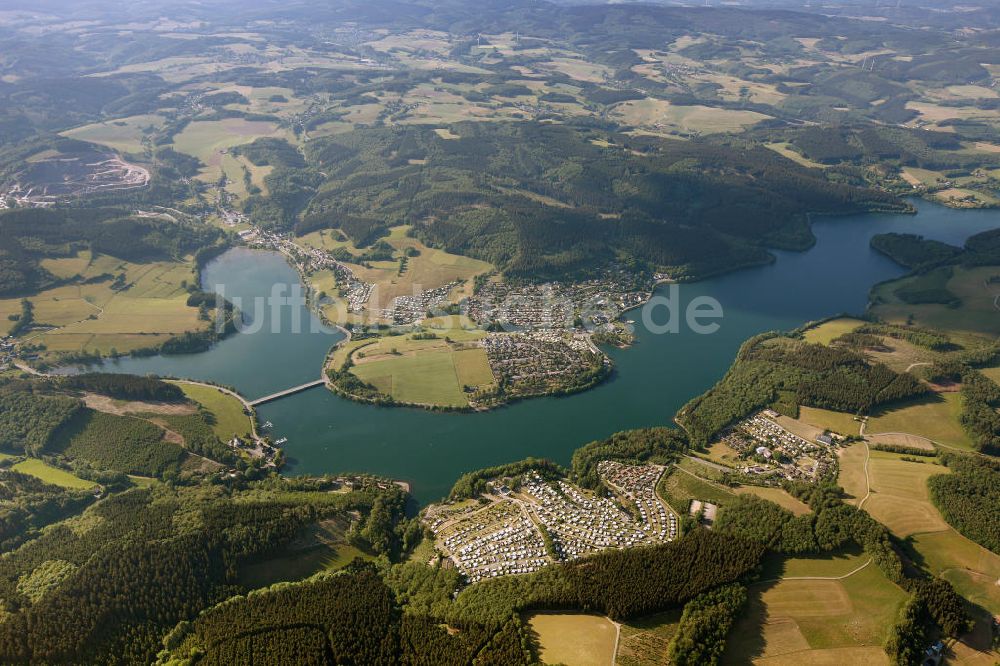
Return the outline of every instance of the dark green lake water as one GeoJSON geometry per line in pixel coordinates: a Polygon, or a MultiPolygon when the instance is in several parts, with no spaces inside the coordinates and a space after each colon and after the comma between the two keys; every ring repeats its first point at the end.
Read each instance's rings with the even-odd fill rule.
{"type": "MultiPolygon", "coordinates": [[[[773,265],[747,270],[680,287],[681,305],[702,294],[717,299],[725,310],[718,333],[701,336],[682,328],[678,334],[655,335],[643,327],[639,310],[627,315],[637,323],[638,343],[628,350],[610,350],[618,370],[613,380],[575,397],[532,399],[484,414],[434,413],[416,409],[373,407],[344,400],[319,387],[260,407],[260,422],[273,421],[273,437],[287,437],[288,473],[364,471],[410,481],[415,496],[422,504],[445,495],[462,472],[533,456],[568,463],[572,452],[582,444],[624,429],[670,423],[673,415],[686,401],[706,390],[724,374],[741,342],[755,334],[771,329],[790,329],[809,321],[840,313],[863,313],[871,285],[902,274],[903,270],[868,247],[871,235],[890,231],[909,232],[955,244],[980,231],[1000,226],[1000,211],[958,211],[917,200],[918,215],[864,215],[818,220],[813,227],[818,244],[804,253],[775,252],[779,259],[773,265]]],[[[106,364],[109,371],[162,374],[212,380],[234,386],[251,399],[318,378],[324,354],[341,336],[336,331],[292,334],[290,308],[283,308],[276,328],[269,310],[260,313],[261,329],[256,333],[234,335],[207,352],[193,355],[122,360],[106,364]]],[[[270,294],[273,284],[297,284],[297,275],[280,254],[234,249],[208,265],[203,276],[206,289],[224,283],[226,295],[242,297],[244,310],[252,312],[253,298],[270,294]]],[[[300,310],[305,332],[314,316],[300,310]]]]}

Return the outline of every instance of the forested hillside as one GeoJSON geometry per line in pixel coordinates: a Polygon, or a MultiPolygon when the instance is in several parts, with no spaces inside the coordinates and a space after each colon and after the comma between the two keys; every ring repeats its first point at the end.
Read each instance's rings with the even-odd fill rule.
{"type": "Polygon", "coordinates": [[[35,208],[0,212],[0,296],[28,294],[53,284],[58,280],[39,265],[42,259],[73,256],[79,250],[85,248],[121,259],[138,262],[179,259],[223,242],[223,235],[217,229],[203,225],[197,226],[136,217],[128,209],[115,208],[51,209],[35,208]]]}
{"type": "Polygon", "coordinates": [[[677,419],[697,445],[705,445],[724,428],[754,411],[768,406],[795,414],[800,404],[851,413],[862,413],[875,406],[923,394],[929,389],[909,373],[898,373],[883,364],[867,360],[863,353],[842,347],[833,348],[775,334],[763,334],[744,343],[734,363],[723,379],[705,394],[689,402],[678,412],[677,419]]]}
{"type": "MultiPolygon", "coordinates": [[[[868,210],[904,210],[908,207],[889,194],[832,180],[759,147],[747,149],[696,141],[682,142],[630,136],[582,128],[522,122],[512,124],[464,123],[451,126],[449,139],[430,128],[408,127],[362,130],[309,143],[306,161],[326,175],[307,204],[303,188],[311,169],[283,165],[269,175],[270,206],[251,202],[251,216],[263,225],[286,227],[303,206],[297,233],[338,226],[357,244],[370,244],[391,225],[413,224],[417,236],[429,244],[489,261],[513,278],[530,279],[586,275],[613,261],[627,260],[639,266],[668,269],[680,277],[695,277],[769,259],[764,247],[803,248],[812,244],[806,213],[843,213],[868,210]],[[276,214],[274,200],[289,204],[276,214]]],[[[245,149],[245,153],[262,164],[282,164],[281,157],[261,157],[264,152],[277,152],[271,143],[245,149]]]]}
{"type": "Polygon", "coordinates": [[[393,498],[393,486],[382,491],[375,484],[347,493],[324,493],[333,486],[319,482],[308,484],[273,479],[237,489],[220,486],[138,489],[118,494],[100,502],[77,520],[61,524],[10,553],[0,564],[0,584],[8,613],[0,628],[0,661],[9,662],[149,663],[161,647],[160,638],[178,622],[193,617],[198,611],[246,589],[240,583],[241,566],[286,544],[317,521],[359,510],[367,514],[378,497],[393,498]],[[40,593],[31,595],[23,581],[30,578],[40,593]]]}

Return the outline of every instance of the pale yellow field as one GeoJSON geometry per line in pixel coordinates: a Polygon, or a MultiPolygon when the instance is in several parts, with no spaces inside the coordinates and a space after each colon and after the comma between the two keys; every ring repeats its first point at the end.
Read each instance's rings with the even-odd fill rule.
{"type": "Polygon", "coordinates": [[[192,122],[179,134],[174,139],[174,149],[178,151],[198,158],[209,167],[215,167],[217,175],[221,166],[222,152],[235,146],[250,143],[259,138],[266,137],[288,138],[286,131],[279,128],[273,123],[264,121],[249,121],[242,118],[229,118],[224,120],[192,122]]]}
{"type": "Polygon", "coordinates": [[[872,445],[891,446],[901,446],[909,448],[930,451],[934,451],[934,444],[926,438],[905,433],[885,433],[881,434],[865,435],[872,445]]]}
{"type": "Polygon", "coordinates": [[[653,99],[640,100],[627,101],[613,107],[611,115],[618,117],[625,123],[632,126],[666,130],[676,129],[689,133],[709,133],[737,131],[770,117],[751,111],[721,109],[699,105],[687,106],[671,105],[668,101],[653,99]]]}
{"type": "MultiPolygon", "coordinates": [[[[124,275],[128,289],[113,291],[111,279],[89,284],[70,284],[43,291],[31,298],[37,323],[58,327],[54,330],[35,333],[27,336],[33,343],[44,343],[49,352],[112,351],[124,352],[156,345],[175,335],[200,329],[208,324],[198,319],[198,309],[186,306],[187,292],[180,284],[184,281],[192,282],[194,278],[192,267],[187,264],[167,262],[136,264],[101,255],[90,257],[82,253],[77,258],[54,260],[60,263],[52,265],[55,270],[88,278],[105,274],[124,275]]],[[[15,308],[20,311],[20,299],[0,300],[0,311],[15,308]]]]}
{"type": "Polygon", "coordinates": [[[148,134],[145,130],[157,128],[163,124],[164,119],[161,115],[147,114],[96,123],[65,131],[62,135],[71,138],[89,142],[104,146],[123,153],[142,153],[145,147],[142,142],[143,137],[148,134]]]}
{"type": "Polygon", "coordinates": [[[304,111],[308,105],[307,101],[297,97],[292,89],[283,87],[270,86],[258,87],[230,84],[213,84],[205,85],[207,93],[235,92],[241,94],[249,100],[249,104],[235,104],[227,105],[227,108],[255,114],[288,115],[304,111]],[[288,101],[269,101],[272,96],[284,96],[288,101]]]}
{"type": "Polygon", "coordinates": [[[708,73],[693,77],[696,80],[701,80],[720,85],[721,87],[720,97],[732,101],[743,99],[756,103],[772,105],[780,104],[787,96],[777,90],[775,85],[741,79],[720,73],[708,73]]]}
{"type": "Polygon", "coordinates": [[[829,166],[810,160],[793,149],[789,143],[773,143],[765,144],[767,148],[771,149],[779,154],[800,164],[812,168],[826,168],[829,166]]]}
{"type": "Polygon", "coordinates": [[[855,435],[859,433],[860,427],[860,422],[856,421],[853,414],[803,406],[799,410],[799,421],[813,426],[822,430],[827,430],[842,435],[855,435]]]}
{"type": "Polygon", "coordinates": [[[973,107],[952,107],[926,102],[910,101],[906,103],[906,108],[917,111],[923,119],[933,122],[955,118],[965,119],[982,118],[997,119],[997,112],[980,110],[973,107]]]}
{"type": "Polygon", "coordinates": [[[537,647],[542,662],[549,664],[563,664],[575,666],[606,666],[613,663],[617,634],[616,626],[605,617],[579,614],[538,613],[527,617],[528,632],[537,647]]]}
{"type": "Polygon", "coordinates": [[[810,343],[827,345],[839,336],[852,332],[864,323],[863,321],[851,318],[837,318],[825,322],[806,331],[803,335],[804,339],[810,343]]]}
{"type": "Polygon", "coordinates": [[[973,207],[985,204],[994,204],[998,202],[996,198],[977,190],[966,188],[957,188],[953,187],[938,191],[933,194],[934,198],[943,203],[951,205],[954,207],[973,207]]]}
{"type": "Polygon", "coordinates": [[[856,443],[838,451],[839,463],[839,471],[837,482],[844,490],[847,496],[846,501],[855,506],[865,497],[868,487],[865,471],[866,447],[864,443],[856,443]]]}
{"type": "Polygon", "coordinates": [[[429,30],[413,30],[404,33],[392,34],[378,40],[366,42],[367,46],[379,51],[388,52],[396,50],[411,51],[419,50],[432,52],[444,55],[448,53],[451,47],[449,34],[445,32],[429,30]]]}
{"type": "MultiPolygon", "coordinates": [[[[873,450],[869,468],[873,493],[864,503],[864,508],[899,536],[906,536],[924,564],[930,571],[949,580],[963,596],[995,613],[1000,612],[1000,588],[993,584],[1000,578],[1000,557],[965,538],[946,524],[930,501],[926,481],[932,475],[948,472],[946,468],[927,462],[921,464],[900,460],[900,456],[873,450]]],[[[850,502],[856,505],[864,495],[865,483],[863,468],[864,446],[855,445],[841,453],[840,484],[857,499],[850,502]]],[[[971,660],[982,660],[983,656],[971,648],[960,646],[971,660]]],[[[967,663],[991,663],[987,657],[985,661],[967,663]]]]}
{"type": "Polygon", "coordinates": [[[863,506],[867,512],[901,538],[912,534],[939,531],[950,529],[930,501],[927,479],[935,475],[948,473],[947,468],[930,462],[920,463],[901,460],[897,455],[872,450],[868,468],[872,493],[863,506]]]}
{"type": "Polygon", "coordinates": [[[222,441],[227,442],[234,436],[243,436],[252,432],[250,418],[244,411],[242,403],[235,398],[212,387],[192,384],[178,384],[187,397],[201,405],[215,416],[214,431],[222,441]]]}
{"type": "Polygon", "coordinates": [[[996,583],[1000,578],[1000,556],[975,543],[953,530],[945,530],[940,532],[917,534],[912,537],[913,546],[921,555],[927,568],[934,574],[943,576],[952,582],[963,596],[987,609],[992,613],[1000,614],[1000,587],[996,583]]]}
{"type": "Polygon", "coordinates": [[[536,65],[539,69],[562,73],[577,80],[594,83],[601,83],[614,72],[609,67],[596,63],[592,63],[582,59],[559,57],[543,63],[536,65]]]}
{"type": "Polygon", "coordinates": [[[70,257],[51,259],[43,259],[40,263],[43,268],[57,277],[64,279],[72,278],[83,273],[90,265],[92,260],[92,253],[88,250],[79,251],[76,256],[70,257]]]}
{"type": "MultiPolygon", "coordinates": [[[[465,281],[451,293],[450,303],[470,294],[474,276],[494,270],[492,265],[472,258],[451,254],[439,249],[428,247],[416,239],[407,236],[408,226],[393,227],[386,240],[397,252],[397,258],[408,248],[416,249],[420,254],[408,259],[406,270],[400,275],[398,260],[371,262],[368,267],[352,264],[351,269],[359,279],[376,285],[368,302],[368,310],[376,313],[390,305],[394,298],[435,289],[456,281],[465,281]]],[[[302,237],[303,244],[330,249],[343,246],[349,252],[356,255],[363,252],[340,238],[338,232],[326,230],[302,237]]],[[[318,291],[325,291],[331,298],[336,296],[331,274],[325,271],[309,277],[311,285],[318,291]]],[[[327,308],[328,317],[343,319],[347,308],[341,304],[327,308]]]]}
{"type": "Polygon", "coordinates": [[[897,372],[915,371],[921,364],[932,362],[935,357],[933,352],[903,340],[888,338],[883,338],[888,351],[868,349],[864,351],[872,360],[880,362],[897,372]]]}
{"type": "Polygon", "coordinates": [[[903,178],[913,185],[923,185],[927,187],[936,187],[947,178],[941,172],[908,166],[903,168],[901,174],[903,178]]]}
{"type": "Polygon", "coordinates": [[[775,503],[797,515],[803,515],[811,512],[810,507],[780,488],[753,486],[742,486],[735,489],[736,494],[750,494],[775,503]]]}
{"type": "Polygon", "coordinates": [[[152,72],[157,74],[167,81],[173,83],[180,83],[191,79],[221,72],[237,67],[237,64],[219,62],[217,58],[204,56],[174,56],[148,62],[125,65],[111,72],[104,73],[100,76],[144,72],[152,72]]]}

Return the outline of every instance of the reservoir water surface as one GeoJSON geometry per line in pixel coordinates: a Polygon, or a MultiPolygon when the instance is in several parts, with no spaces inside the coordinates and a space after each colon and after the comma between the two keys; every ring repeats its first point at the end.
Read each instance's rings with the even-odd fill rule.
{"type": "MultiPolygon", "coordinates": [[[[706,390],[724,374],[742,341],[762,331],[791,329],[806,322],[840,313],[863,313],[871,285],[904,274],[904,270],[869,247],[870,238],[879,232],[908,232],[959,245],[970,235],[1000,226],[1000,210],[957,211],[917,199],[918,215],[860,215],[816,220],[812,227],[818,243],[807,252],[776,252],[776,263],[680,286],[680,305],[702,295],[717,299],[725,312],[716,334],[698,335],[681,326],[677,334],[653,334],[643,326],[640,311],[632,311],[638,342],[628,350],[609,349],[617,370],[612,380],[592,390],[570,397],[532,399],[486,413],[439,413],[407,408],[375,407],[344,400],[320,387],[259,407],[260,420],[274,423],[273,437],[287,437],[288,473],[369,472],[409,481],[414,495],[422,504],[444,496],[458,476],[470,470],[535,456],[566,464],[577,447],[623,429],[668,424],[684,402],[706,390]]],[[[301,311],[260,309],[257,332],[230,336],[205,353],[177,356],[122,359],[105,364],[108,371],[188,377],[232,385],[251,399],[319,378],[324,356],[343,334],[320,326],[302,305],[301,311]],[[292,332],[294,318],[301,318],[301,333],[292,332]]],[[[279,253],[234,249],[214,260],[202,271],[205,290],[224,285],[226,297],[238,297],[250,313],[255,298],[268,296],[276,284],[285,287],[298,283],[298,275],[279,253]]]]}

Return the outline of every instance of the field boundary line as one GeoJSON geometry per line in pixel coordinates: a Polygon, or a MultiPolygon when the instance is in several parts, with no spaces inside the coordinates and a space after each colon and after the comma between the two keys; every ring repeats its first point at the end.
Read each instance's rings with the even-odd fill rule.
{"type": "Polygon", "coordinates": [[[862,509],[864,504],[869,498],[871,494],[871,489],[869,472],[870,450],[867,440],[863,440],[866,452],[866,456],[864,465],[864,469],[866,482],[866,494],[859,503],[857,508],[862,509]]]}
{"type": "Polygon", "coordinates": [[[736,497],[737,493],[714,481],[700,477],[692,472],[681,467],[675,463],[674,467],[698,480],[715,486],[736,497]]]}
{"type": "Polygon", "coordinates": [[[773,582],[792,581],[823,580],[830,581],[843,580],[861,571],[867,567],[872,563],[873,558],[869,558],[866,562],[851,571],[839,576],[804,576],[784,577],[758,581],[752,584],[756,585],[773,582]]]}
{"type": "Polygon", "coordinates": [[[615,666],[617,663],[617,656],[619,649],[620,643],[621,627],[621,623],[612,621],[616,631],[616,637],[612,655],[611,666],[615,666]]]}

